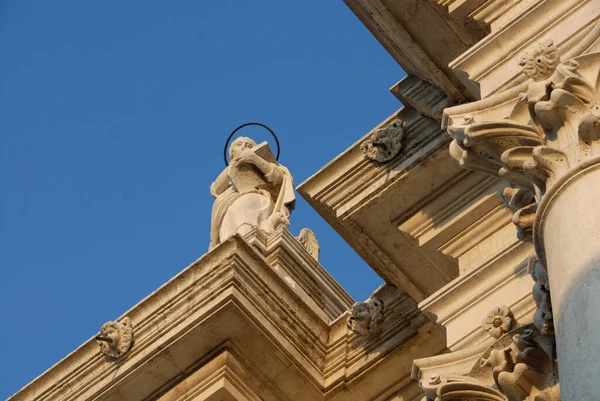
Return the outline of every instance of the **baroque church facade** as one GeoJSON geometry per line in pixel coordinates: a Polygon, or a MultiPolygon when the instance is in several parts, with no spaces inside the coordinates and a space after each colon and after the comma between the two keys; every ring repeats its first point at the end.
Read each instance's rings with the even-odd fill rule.
{"type": "Polygon", "coordinates": [[[215,199],[209,251],[115,321],[104,324],[98,334],[11,397],[9,401],[142,400],[173,401],[600,401],[600,213],[593,194],[600,189],[600,1],[592,0],[344,0],[350,8],[408,74],[390,90],[405,105],[367,133],[356,133],[357,141],[293,191],[290,172],[273,158],[268,146],[243,137],[232,142],[229,165],[210,188],[215,199]],[[356,303],[318,262],[319,243],[310,229],[295,237],[286,229],[297,191],[386,282],[365,301],[356,303]]]}

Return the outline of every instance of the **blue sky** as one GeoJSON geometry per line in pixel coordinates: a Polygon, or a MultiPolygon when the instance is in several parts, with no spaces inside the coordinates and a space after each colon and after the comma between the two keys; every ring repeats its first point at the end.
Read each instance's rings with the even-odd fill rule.
{"type": "MultiPolygon", "coordinates": [[[[246,121],[262,121],[274,129],[281,140],[281,162],[290,169],[298,185],[402,105],[386,90],[405,74],[341,0],[268,1],[256,0],[184,1],[170,3],[154,1],[16,1],[0,2],[0,269],[0,303],[3,313],[0,334],[4,361],[0,370],[0,399],[5,399],[97,333],[103,322],[115,319],[207,251],[212,200],[207,188],[223,167],[222,148],[228,133],[246,121]]],[[[321,244],[321,263],[355,299],[364,300],[382,281],[300,196],[289,227],[295,235],[304,226],[314,230],[321,244]]],[[[267,132],[250,129],[243,132],[259,141],[268,139],[267,132]]]]}

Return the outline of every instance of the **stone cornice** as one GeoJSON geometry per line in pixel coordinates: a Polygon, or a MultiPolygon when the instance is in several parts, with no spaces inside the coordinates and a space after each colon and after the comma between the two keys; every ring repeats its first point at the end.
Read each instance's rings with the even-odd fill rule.
{"type": "Polygon", "coordinates": [[[433,153],[446,145],[449,139],[439,128],[438,124],[435,120],[423,117],[409,109],[403,109],[389,117],[314,175],[299,185],[297,189],[302,194],[311,192],[313,198],[326,206],[339,218],[343,219],[359,209],[366,203],[377,197],[385,189],[404,177],[413,168],[433,153]],[[385,164],[385,168],[364,158],[359,145],[374,132],[389,123],[398,117],[407,122],[405,138],[402,150],[399,156],[385,164]]]}
{"type": "Polygon", "coordinates": [[[575,48],[577,43],[585,42],[587,37],[597,24],[597,20],[600,15],[600,6],[596,0],[538,0],[527,2],[525,9],[513,10],[513,19],[508,23],[479,42],[449,64],[465,85],[478,98],[484,98],[524,82],[518,63],[521,56],[526,50],[547,38],[552,38],[565,57],[573,57],[585,52],[581,49],[579,54],[572,54],[569,50],[575,48]]]}
{"type": "Polygon", "coordinates": [[[448,348],[454,351],[470,347],[486,340],[490,336],[480,329],[480,322],[492,304],[506,304],[512,311],[517,322],[528,323],[532,321],[535,304],[531,296],[531,289],[533,282],[527,270],[532,251],[531,244],[520,242],[515,237],[515,242],[503,252],[488,262],[456,279],[418,305],[421,310],[432,317],[434,321],[446,328],[448,348]]]}
{"type": "MultiPolygon", "coordinates": [[[[365,342],[346,327],[347,314],[343,312],[351,300],[316,262],[309,266],[298,267],[306,262],[300,255],[303,249],[288,232],[277,232],[263,239],[266,247],[257,242],[253,245],[236,236],[220,245],[191,265],[126,313],[133,325],[135,344],[123,357],[113,360],[102,355],[94,339],[90,340],[12,397],[10,401],[51,400],[64,401],[85,399],[134,401],[169,393],[178,383],[203,369],[212,357],[225,349],[235,354],[235,358],[255,379],[248,378],[248,388],[235,385],[238,374],[223,366],[213,373],[197,373],[204,378],[196,383],[198,391],[208,391],[206,384],[219,380],[232,393],[242,390],[259,396],[266,401],[326,400],[325,394],[340,386],[359,386],[363,391],[376,392],[396,385],[395,380],[358,382],[354,372],[360,371],[362,377],[378,373],[380,361],[393,354],[391,359],[404,357],[396,351],[420,335],[419,330],[427,321],[407,295],[398,291],[390,298],[384,315],[383,332],[365,342]],[[293,271],[313,274],[313,280],[298,280],[295,284],[286,278],[293,271]],[[321,302],[306,302],[318,288],[322,289],[321,302]],[[277,385],[286,371],[286,387],[277,385]],[[335,309],[341,314],[335,320],[328,317],[335,309]],[[279,267],[270,265],[264,255],[274,261],[279,267]]],[[[248,241],[258,241],[260,234],[250,233],[248,241]]],[[[414,350],[424,356],[426,348],[414,350]]]]}
{"type": "MultiPolygon", "coordinates": [[[[423,165],[433,166],[436,162],[431,159],[441,159],[451,161],[444,149],[448,141],[447,135],[440,131],[437,121],[422,116],[411,109],[402,109],[399,113],[392,115],[375,130],[398,118],[407,122],[406,131],[401,153],[395,158],[384,164],[375,163],[365,159],[359,148],[361,141],[355,144],[298,187],[298,191],[370,265],[387,281],[396,285],[417,300],[423,299],[433,289],[420,287],[421,285],[441,287],[442,282],[417,283],[418,276],[406,275],[404,268],[398,268],[398,263],[384,246],[372,239],[363,222],[368,220],[373,224],[380,220],[379,228],[385,228],[389,233],[386,238],[399,242],[400,246],[412,248],[412,243],[403,236],[391,222],[406,209],[419,202],[419,198],[426,195],[439,185],[437,181],[461,170],[452,168],[435,178],[424,169],[423,165]],[[380,207],[385,198],[399,191],[401,196],[395,198],[394,208],[388,202],[386,210],[380,207]],[[436,182],[424,186],[425,180],[431,180],[436,182]],[[400,191],[400,187],[406,188],[410,187],[412,191],[400,191]]],[[[423,267],[423,261],[428,259],[417,249],[413,249],[415,263],[423,267]]],[[[410,259],[405,258],[404,263],[412,263],[410,259]]],[[[436,270],[434,277],[439,277],[436,270]]]]}
{"type": "Polygon", "coordinates": [[[475,24],[470,24],[459,18],[455,19],[446,14],[441,7],[432,2],[407,0],[401,3],[382,0],[344,0],[350,8],[408,74],[414,75],[440,88],[453,100],[460,100],[472,98],[447,66],[450,60],[444,57],[454,57],[475,43],[485,34],[485,30],[475,24]],[[452,48],[447,47],[441,50],[438,44],[442,37],[446,44],[452,44],[452,48]],[[411,18],[401,19],[406,12],[419,14],[411,18]],[[436,30],[430,30],[428,26],[436,26],[436,30]]]}

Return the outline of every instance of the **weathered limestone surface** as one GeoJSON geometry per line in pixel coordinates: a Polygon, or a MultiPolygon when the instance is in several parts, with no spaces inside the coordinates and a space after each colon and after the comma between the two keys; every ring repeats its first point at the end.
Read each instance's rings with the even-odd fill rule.
{"type": "MultiPolygon", "coordinates": [[[[598,143],[600,136],[600,26],[598,22],[577,45],[568,50],[557,48],[551,38],[530,47],[519,64],[527,81],[482,101],[447,109],[444,120],[450,134],[455,138],[449,149],[463,167],[506,178],[515,187],[507,194],[514,211],[513,222],[519,227],[520,237],[533,242],[538,259],[532,263],[535,280],[533,295],[538,307],[533,321],[542,334],[556,334],[556,347],[561,386],[561,397],[566,400],[589,399],[600,393],[599,364],[587,357],[600,351],[600,341],[597,336],[600,322],[595,316],[600,301],[598,288],[600,271],[596,241],[600,227],[600,215],[595,212],[594,190],[600,183],[598,143]],[[560,53],[572,56],[565,60],[560,53]]],[[[600,12],[596,2],[596,16],[600,12]]]]}
{"type": "Polygon", "coordinates": [[[188,398],[219,401],[236,400],[294,401],[383,399],[381,394],[392,394],[405,388],[415,393],[417,383],[403,378],[409,378],[413,358],[426,356],[432,346],[444,348],[443,333],[418,310],[414,301],[394,287],[385,287],[374,293],[384,304],[376,335],[360,336],[347,327],[353,301],[317,262],[301,243],[283,227],[270,234],[255,228],[243,238],[238,235],[231,237],[195,262],[126,313],[132,324],[135,343],[120,359],[106,358],[94,337],[12,397],[10,401],[53,400],[59,401],[80,400],[175,400],[188,398]]]}
{"type": "Polygon", "coordinates": [[[469,19],[446,13],[443,7],[432,1],[410,0],[397,1],[387,0],[345,0],[345,2],[372,33],[409,75],[414,75],[439,88],[453,101],[461,101],[474,98],[448,66],[448,63],[484,37],[487,31],[486,27],[469,19]]]}
{"type": "Polygon", "coordinates": [[[367,300],[355,303],[318,263],[319,244],[311,230],[303,229],[296,239],[286,229],[294,202],[291,174],[274,160],[267,148],[244,137],[233,144],[230,155],[232,162],[210,188],[215,200],[210,251],[120,318],[9,400],[135,400],[396,401],[549,401],[594,400],[600,392],[599,360],[590,356],[600,354],[600,290],[600,215],[593,196],[600,186],[600,2],[593,0],[344,0],[409,75],[390,90],[405,105],[298,187],[299,192],[387,282],[367,300]],[[119,324],[129,327],[136,341],[125,346],[128,335],[119,324]]]}

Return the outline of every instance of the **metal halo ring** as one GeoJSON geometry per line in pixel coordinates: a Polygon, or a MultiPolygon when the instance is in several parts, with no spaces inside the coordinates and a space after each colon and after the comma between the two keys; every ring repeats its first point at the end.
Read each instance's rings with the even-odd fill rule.
{"type": "Polygon", "coordinates": [[[279,141],[276,135],[273,130],[266,125],[258,122],[249,122],[239,126],[232,131],[230,135],[229,135],[225,144],[223,156],[224,156],[225,165],[228,166],[229,162],[227,158],[227,149],[229,145],[231,139],[236,132],[243,128],[247,126],[254,125],[262,127],[269,131],[275,140],[277,146],[276,159],[278,161],[280,153],[280,146],[279,141]]]}

